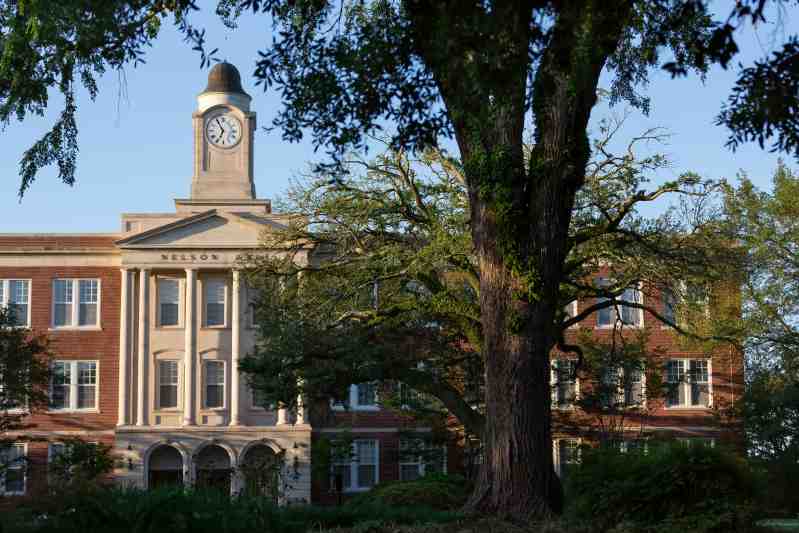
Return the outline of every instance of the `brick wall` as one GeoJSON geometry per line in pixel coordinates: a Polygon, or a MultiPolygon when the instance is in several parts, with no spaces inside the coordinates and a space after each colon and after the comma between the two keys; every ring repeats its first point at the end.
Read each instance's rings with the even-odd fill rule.
{"type": "Polygon", "coordinates": [[[89,359],[99,361],[98,374],[98,412],[65,413],[41,411],[33,413],[26,421],[30,431],[92,431],[113,429],[117,421],[120,302],[120,290],[121,276],[118,268],[106,267],[63,267],[11,268],[0,266],[0,279],[15,278],[31,280],[31,327],[37,333],[46,334],[51,342],[51,349],[54,359],[69,360],[89,359]],[[52,282],[58,278],[96,278],[100,280],[100,330],[52,330],[52,282]]]}

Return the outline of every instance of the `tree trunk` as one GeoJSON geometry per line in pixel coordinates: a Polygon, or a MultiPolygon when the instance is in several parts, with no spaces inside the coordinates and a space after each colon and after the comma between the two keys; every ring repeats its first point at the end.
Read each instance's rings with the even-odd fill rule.
{"type": "MultiPolygon", "coordinates": [[[[507,260],[500,251],[504,237],[497,231],[507,231],[506,227],[497,224],[489,209],[484,208],[471,211],[482,211],[482,216],[473,220],[481,272],[481,311],[483,326],[486,379],[486,426],[483,435],[484,459],[474,493],[468,505],[473,510],[502,515],[519,520],[547,517],[562,513],[563,495],[560,481],[554,470],[551,438],[550,353],[556,339],[553,325],[566,239],[563,230],[541,226],[547,234],[547,245],[538,249],[528,264],[536,276],[534,295],[529,294],[530,278],[518,272],[512,272],[507,260]]],[[[552,195],[545,194],[541,202],[550,203],[543,209],[559,211],[552,195]]],[[[558,216],[551,212],[552,218],[541,212],[541,219],[557,220],[558,216]]]]}
{"type": "Polygon", "coordinates": [[[533,88],[527,88],[531,71],[530,46],[533,9],[525,2],[493,3],[491,11],[482,12],[478,2],[469,10],[453,9],[451,2],[406,2],[414,24],[416,47],[435,77],[448,111],[464,165],[469,193],[472,235],[480,268],[480,297],[486,391],[485,426],[482,436],[485,456],[474,493],[467,508],[523,519],[559,514],[563,506],[562,488],[553,468],[551,435],[550,352],[555,342],[557,327],[554,323],[564,265],[568,250],[568,230],[576,192],[582,185],[590,150],[586,130],[603,64],[616,47],[632,4],[629,0],[584,0],[558,3],[555,21],[534,72],[533,88]],[[535,126],[535,147],[528,163],[523,160],[522,144],[525,115],[531,110],[535,126]]]}

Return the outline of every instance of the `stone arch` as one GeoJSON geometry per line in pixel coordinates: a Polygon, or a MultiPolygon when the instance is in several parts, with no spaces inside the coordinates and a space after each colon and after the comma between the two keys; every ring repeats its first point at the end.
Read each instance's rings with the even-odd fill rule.
{"type": "Polygon", "coordinates": [[[159,441],[151,446],[145,453],[144,459],[145,473],[145,481],[147,489],[165,486],[182,486],[185,482],[186,467],[188,463],[188,453],[178,444],[167,441],[159,441]]]}
{"type": "Polygon", "coordinates": [[[248,443],[242,451],[239,460],[239,472],[242,484],[241,490],[248,495],[266,497],[278,503],[282,494],[281,477],[283,468],[282,461],[283,450],[273,442],[265,439],[248,443]]]}
{"type": "Polygon", "coordinates": [[[211,441],[202,444],[195,452],[193,456],[195,486],[199,488],[214,489],[230,494],[232,490],[232,474],[236,466],[236,457],[231,447],[218,441],[211,441]]]}

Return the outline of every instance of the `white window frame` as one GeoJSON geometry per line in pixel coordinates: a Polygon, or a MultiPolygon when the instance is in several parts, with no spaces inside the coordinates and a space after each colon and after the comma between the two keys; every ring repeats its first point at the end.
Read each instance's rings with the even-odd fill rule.
{"type": "Polygon", "coordinates": [[[24,325],[17,325],[12,327],[25,328],[30,328],[31,326],[32,315],[31,311],[32,307],[31,297],[32,291],[32,280],[24,278],[5,278],[0,280],[0,286],[2,286],[2,290],[0,290],[0,307],[5,307],[9,304],[10,298],[10,282],[25,282],[27,285],[27,304],[26,302],[27,308],[26,321],[24,325]]]}
{"type": "Polygon", "coordinates": [[[227,392],[228,366],[226,360],[214,359],[206,359],[202,361],[202,367],[201,371],[202,377],[202,409],[208,411],[221,411],[227,409],[227,392]],[[222,405],[215,407],[208,406],[207,388],[209,384],[207,380],[207,367],[209,363],[217,364],[221,364],[223,372],[222,389],[222,405]]]}
{"type": "Polygon", "coordinates": [[[707,370],[708,400],[707,405],[693,405],[689,404],[669,405],[668,397],[664,403],[666,409],[673,410],[708,410],[713,408],[714,401],[713,390],[713,381],[712,358],[682,357],[671,357],[666,360],[666,367],[663,371],[667,374],[665,377],[665,383],[672,383],[668,378],[668,363],[671,361],[682,361],[684,365],[684,376],[689,376],[677,386],[686,388],[685,398],[691,398],[691,392],[690,387],[692,383],[690,376],[690,365],[691,361],[707,361],[707,370]]]}
{"type": "Polygon", "coordinates": [[[164,358],[164,359],[155,359],[156,372],[155,381],[156,388],[155,395],[155,410],[159,411],[168,412],[181,411],[182,409],[183,372],[181,360],[177,359],[164,358]],[[161,400],[161,364],[167,362],[177,364],[177,376],[176,393],[177,399],[175,407],[162,407],[160,402],[161,400]]]}
{"type": "Polygon", "coordinates": [[[205,329],[225,329],[230,326],[228,317],[230,304],[230,285],[226,277],[220,276],[209,276],[202,279],[202,327],[205,329]],[[207,320],[208,316],[207,310],[209,302],[207,293],[209,282],[221,282],[224,288],[223,295],[224,295],[223,310],[223,324],[209,325],[207,320]]]}
{"type": "Polygon", "coordinates": [[[164,329],[182,329],[186,326],[184,324],[185,294],[184,288],[185,286],[185,279],[180,277],[165,275],[157,275],[155,282],[155,295],[156,317],[156,327],[164,329]],[[160,281],[162,280],[176,281],[178,284],[178,323],[175,325],[163,325],[161,320],[160,281]]]}
{"type": "Polygon", "coordinates": [[[570,410],[575,408],[576,401],[580,398],[580,380],[579,376],[575,376],[574,385],[574,397],[572,401],[565,405],[561,405],[557,400],[559,392],[558,384],[559,382],[559,374],[557,367],[559,361],[572,361],[572,364],[576,364],[576,360],[565,358],[557,358],[550,361],[550,388],[552,397],[551,406],[553,409],[564,410],[570,410]]]}
{"type": "Polygon", "coordinates": [[[333,466],[349,466],[350,470],[350,481],[351,485],[342,487],[343,492],[347,493],[364,492],[369,491],[380,483],[380,441],[377,439],[365,439],[360,438],[352,440],[350,451],[350,457],[348,461],[344,460],[333,461],[333,466]],[[358,470],[360,457],[358,447],[361,442],[373,442],[375,447],[375,461],[374,466],[375,470],[374,485],[365,487],[360,485],[359,473],[358,470]]]}
{"type": "Polygon", "coordinates": [[[51,306],[51,329],[56,330],[97,330],[101,329],[102,289],[102,280],[99,278],[53,278],[51,285],[51,293],[52,297],[51,306]],[[80,301],[80,281],[93,281],[97,283],[96,320],[95,324],[79,325],[80,301]],[[55,291],[55,287],[56,281],[65,281],[71,284],[71,292],[72,296],[71,309],[71,324],[59,325],[55,325],[55,308],[56,304],[55,291]]]}
{"type": "Polygon", "coordinates": [[[6,491],[6,477],[5,472],[0,472],[0,495],[7,496],[24,496],[27,491],[27,468],[28,444],[24,442],[14,442],[9,445],[9,448],[14,447],[21,447],[23,460],[22,460],[20,465],[17,465],[6,468],[5,471],[10,470],[22,470],[23,474],[23,484],[22,491],[6,491]]]}
{"type": "MultiPolygon", "coordinates": [[[[68,385],[70,389],[70,405],[66,407],[57,407],[49,406],[49,412],[99,412],[100,370],[100,360],[59,360],[51,361],[51,366],[60,363],[66,363],[70,365],[70,384],[68,385]],[[95,389],[94,407],[84,408],[78,408],[78,390],[79,386],[78,381],[79,380],[78,367],[79,363],[95,363],[95,381],[94,385],[95,389]]],[[[51,399],[53,396],[53,381],[51,376],[49,387],[49,392],[51,399]]]]}
{"type": "Polygon", "coordinates": [[[580,447],[582,444],[582,439],[575,437],[567,437],[563,438],[556,438],[552,440],[553,450],[553,465],[556,473],[560,478],[564,474],[562,469],[563,465],[560,448],[560,444],[562,441],[567,442],[574,442],[578,460],[581,454],[580,447]]]}
{"type": "MultiPolygon", "coordinates": [[[[429,450],[439,447],[430,443],[426,443],[422,438],[401,438],[399,442],[399,447],[400,455],[398,465],[398,480],[405,481],[402,476],[403,466],[417,466],[418,477],[423,477],[426,473],[426,468],[427,464],[423,459],[421,455],[414,456],[415,462],[403,458],[403,442],[411,442],[416,444],[421,443],[420,449],[429,450]]],[[[447,450],[446,445],[440,445],[442,453],[441,460],[441,473],[447,474],[447,450]]]]}
{"type": "MultiPolygon", "coordinates": [[[[599,315],[600,311],[595,311],[595,329],[610,329],[614,328],[617,322],[621,321],[622,307],[625,307],[623,302],[630,300],[623,300],[624,292],[614,299],[601,297],[596,298],[596,303],[607,301],[615,300],[615,304],[608,308],[611,315],[611,324],[599,324],[599,315]]],[[[641,329],[645,327],[644,320],[644,310],[641,308],[634,308],[638,315],[638,323],[631,323],[621,322],[625,328],[630,328],[641,329]]],[[[642,289],[641,283],[637,283],[632,286],[626,288],[625,290],[634,290],[638,296],[637,301],[633,302],[640,305],[644,305],[644,293],[642,289]]],[[[598,278],[598,282],[599,287],[609,284],[608,278],[598,278]]]]}

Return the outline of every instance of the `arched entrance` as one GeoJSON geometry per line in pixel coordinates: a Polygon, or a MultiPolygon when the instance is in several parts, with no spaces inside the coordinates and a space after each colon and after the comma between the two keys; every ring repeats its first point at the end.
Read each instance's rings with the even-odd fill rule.
{"type": "Polygon", "coordinates": [[[211,489],[217,489],[225,493],[230,494],[231,488],[231,461],[229,453],[223,447],[213,444],[203,447],[195,458],[196,472],[196,485],[198,488],[211,489]]]}
{"type": "Polygon", "coordinates": [[[166,444],[162,444],[153,449],[149,456],[148,467],[148,488],[152,489],[154,488],[183,485],[183,459],[181,453],[174,447],[166,444]]]}
{"type": "Polygon", "coordinates": [[[240,470],[244,485],[241,490],[247,495],[267,497],[277,503],[279,494],[279,485],[281,462],[279,457],[272,448],[264,444],[256,444],[249,447],[240,461],[240,470]]]}

